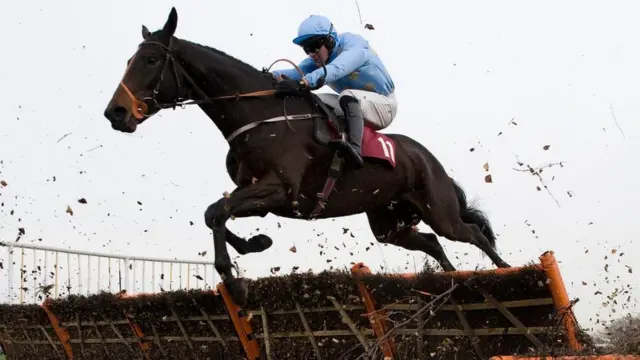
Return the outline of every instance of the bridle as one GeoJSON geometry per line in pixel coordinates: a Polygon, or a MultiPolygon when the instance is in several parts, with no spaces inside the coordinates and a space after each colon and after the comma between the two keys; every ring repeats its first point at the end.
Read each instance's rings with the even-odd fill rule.
{"type": "MultiPolygon", "coordinates": [[[[140,121],[155,114],[162,109],[171,108],[175,109],[176,106],[180,106],[184,109],[186,105],[193,105],[207,103],[212,103],[219,100],[235,99],[251,97],[258,97],[275,95],[275,89],[262,90],[254,92],[214,97],[208,97],[206,93],[201,89],[190,75],[174,57],[173,38],[171,38],[169,46],[156,41],[144,41],[138,46],[138,50],[145,45],[157,45],[166,50],[165,63],[159,79],[153,91],[152,96],[138,99],[124,82],[126,76],[132,63],[133,64],[137,51],[132,58],[120,82],[120,84],[131,101],[131,111],[134,117],[140,121]],[[177,92],[182,88],[179,73],[183,75],[186,80],[190,82],[198,98],[197,100],[181,101],[179,95],[173,102],[167,103],[159,103],[156,98],[165,74],[170,65],[175,75],[177,92]],[[153,113],[149,113],[149,107],[145,101],[151,100],[158,110],[153,113]]],[[[302,70],[294,63],[287,59],[278,59],[272,63],[269,67],[262,70],[267,73],[278,61],[284,61],[289,63],[294,66],[299,73],[304,76],[302,70]]]]}

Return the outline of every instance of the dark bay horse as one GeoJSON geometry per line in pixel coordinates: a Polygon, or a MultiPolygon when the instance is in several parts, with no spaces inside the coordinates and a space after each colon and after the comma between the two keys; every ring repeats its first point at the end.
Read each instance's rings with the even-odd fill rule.
{"type": "Polygon", "coordinates": [[[473,244],[487,254],[498,267],[510,267],[495,251],[495,236],[488,220],[482,212],[468,205],[463,190],[449,177],[441,164],[424,146],[407,136],[399,134],[382,134],[368,127],[365,130],[363,146],[365,165],[360,171],[344,167],[342,154],[332,145],[341,140],[343,122],[311,92],[300,96],[274,97],[274,80],[265,69],[261,71],[220,51],[175,37],[177,13],[173,7],[163,28],[152,33],[142,26],[143,41],[128,63],[127,69],[104,113],[114,130],[133,133],[141,123],[162,109],[196,104],[210,117],[230,145],[226,168],[237,187],[233,192],[210,205],[204,213],[205,224],[213,231],[215,266],[233,298],[241,306],[245,304],[247,289],[244,280],[234,275],[227,249],[227,242],[241,254],[264,251],[273,244],[267,235],[256,235],[246,241],[226,229],[226,221],[232,217],[265,216],[270,213],[283,217],[302,219],[329,218],[366,213],[373,233],[378,241],[424,252],[437,260],[445,271],[455,270],[438,241],[436,234],[450,240],[473,244]],[[422,220],[436,233],[417,232],[416,227],[422,220]]]}

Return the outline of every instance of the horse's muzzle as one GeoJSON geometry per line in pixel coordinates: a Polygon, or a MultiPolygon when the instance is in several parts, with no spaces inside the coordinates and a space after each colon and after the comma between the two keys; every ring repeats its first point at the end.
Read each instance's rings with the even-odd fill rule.
{"type": "Polygon", "coordinates": [[[124,132],[131,133],[135,131],[137,126],[137,121],[134,120],[132,115],[128,109],[122,106],[116,105],[118,106],[109,107],[105,110],[104,115],[110,122],[113,129],[124,132]]]}

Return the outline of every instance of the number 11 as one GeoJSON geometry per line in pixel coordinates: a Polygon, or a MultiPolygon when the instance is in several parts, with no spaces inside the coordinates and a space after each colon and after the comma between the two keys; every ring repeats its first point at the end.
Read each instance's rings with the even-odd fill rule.
{"type": "Polygon", "coordinates": [[[390,158],[391,158],[394,163],[395,161],[395,156],[393,147],[390,141],[386,141],[381,137],[377,137],[377,139],[380,143],[384,153],[385,157],[390,158]]]}

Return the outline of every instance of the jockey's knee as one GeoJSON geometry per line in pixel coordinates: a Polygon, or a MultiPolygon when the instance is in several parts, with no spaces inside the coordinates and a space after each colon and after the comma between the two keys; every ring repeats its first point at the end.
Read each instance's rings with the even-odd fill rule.
{"type": "MultiPolygon", "coordinates": [[[[360,99],[358,95],[353,91],[349,89],[341,91],[338,96],[339,101],[343,101],[342,99],[344,98],[349,99],[354,99],[357,101],[361,100],[360,99]]],[[[344,100],[344,101],[348,101],[349,100],[344,100]]]]}
{"type": "Polygon", "coordinates": [[[344,94],[343,96],[342,92],[339,97],[338,101],[341,107],[343,108],[349,104],[350,103],[359,103],[359,99],[356,97],[348,94],[344,94]]]}

